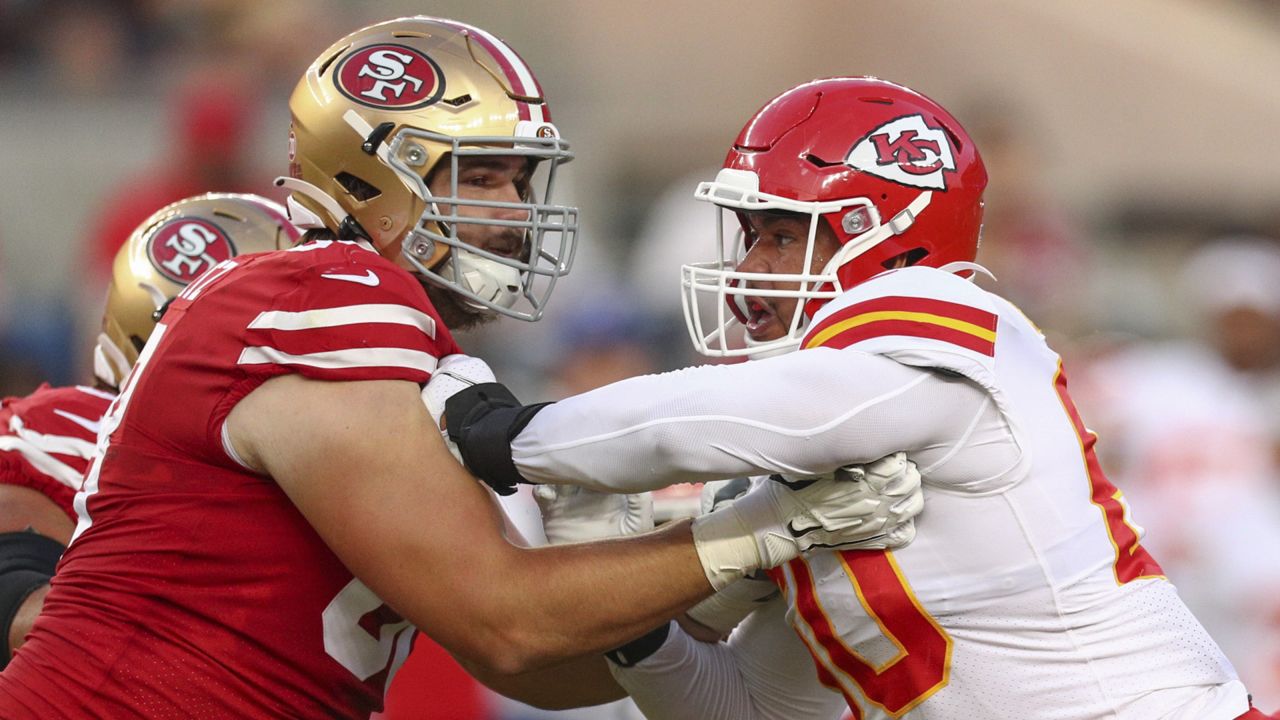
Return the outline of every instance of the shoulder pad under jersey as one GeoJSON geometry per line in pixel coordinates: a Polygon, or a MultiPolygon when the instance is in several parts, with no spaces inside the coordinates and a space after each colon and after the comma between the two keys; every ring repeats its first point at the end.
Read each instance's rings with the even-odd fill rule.
{"type": "Polygon", "coordinates": [[[954,274],[933,268],[913,267],[883,273],[850,289],[828,303],[817,313],[801,345],[802,350],[819,347],[854,348],[863,352],[885,356],[906,365],[938,369],[963,375],[988,388],[993,388],[997,335],[1000,323],[998,305],[994,297],[971,282],[954,274]]]}

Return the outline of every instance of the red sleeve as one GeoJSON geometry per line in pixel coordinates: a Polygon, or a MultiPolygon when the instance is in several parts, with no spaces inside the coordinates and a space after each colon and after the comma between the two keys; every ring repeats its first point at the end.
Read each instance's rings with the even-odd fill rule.
{"type": "Polygon", "coordinates": [[[71,505],[94,451],[98,423],[113,395],[88,388],[80,387],[52,388],[44,385],[27,398],[7,398],[0,409],[0,483],[31,488],[43,494],[62,509],[73,521],[77,517],[71,505]]]}
{"type": "Polygon", "coordinates": [[[265,381],[292,372],[314,380],[335,381],[404,380],[425,385],[441,358],[458,350],[418,281],[410,274],[359,244],[321,241],[286,250],[234,259],[236,265],[216,276],[213,271],[191,284],[165,314],[161,333],[144,372],[136,374],[137,382],[123,428],[136,427],[189,453],[194,446],[204,448],[209,463],[228,461],[222,425],[235,405],[265,381]]]}
{"type": "Polygon", "coordinates": [[[290,372],[320,380],[357,380],[402,379],[422,384],[428,381],[440,358],[458,350],[415,279],[403,270],[363,253],[345,262],[313,265],[299,275],[293,290],[247,322],[244,347],[236,364],[249,375],[274,375],[290,372]]]}

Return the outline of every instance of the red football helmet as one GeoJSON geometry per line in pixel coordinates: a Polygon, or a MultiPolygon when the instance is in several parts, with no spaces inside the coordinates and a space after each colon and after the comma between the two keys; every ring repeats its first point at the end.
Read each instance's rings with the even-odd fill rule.
{"type": "Polygon", "coordinates": [[[941,106],[911,89],[874,77],[818,79],[791,89],[766,104],[742,129],[715,181],[700,183],[694,196],[738,215],[739,224],[745,226],[744,213],[769,210],[801,213],[811,217],[806,262],[811,261],[818,222],[825,222],[842,246],[821,273],[760,277],[735,270],[750,245],[747,235],[739,230],[730,242],[721,213],[718,261],[683,266],[683,298],[686,318],[695,347],[705,355],[728,356],[795,348],[810,317],[830,298],[888,269],[902,265],[944,266],[974,261],[978,249],[987,173],[975,145],[960,124],[941,106]],[[804,311],[795,313],[788,336],[766,343],[731,349],[726,336],[731,325],[744,321],[743,296],[763,293],[746,287],[750,281],[763,279],[801,283],[797,291],[766,290],[768,295],[802,297],[804,311]],[[717,329],[703,333],[699,299],[715,293],[717,329]]]}

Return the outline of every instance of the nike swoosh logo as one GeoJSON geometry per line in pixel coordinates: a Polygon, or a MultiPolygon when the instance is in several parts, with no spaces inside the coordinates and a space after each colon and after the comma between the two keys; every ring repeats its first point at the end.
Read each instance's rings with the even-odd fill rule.
{"type": "Polygon", "coordinates": [[[53,412],[86,430],[96,435],[100,428],[100,420],[94,420],[76,415],[70,412],[55,408],[53,412]]]}
{"type": "Polygon", "coordinates": [[[347,281],[371,287],[377,287],[380,283],[380,278],[371,270],[366,270],[366,275],[336,274],[320,274],[324,278],[347,281]]]}
{"type": "Polygon", "coordinates": [[[793,521],[789,521],[786,527],[793,538],[799,539],[811,532],[821,529],[819,525],[802,530],[798,529],[793,521]]]}

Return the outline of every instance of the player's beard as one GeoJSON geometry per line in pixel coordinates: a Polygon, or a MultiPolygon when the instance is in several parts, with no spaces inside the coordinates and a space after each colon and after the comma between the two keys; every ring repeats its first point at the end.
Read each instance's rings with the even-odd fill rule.
{"type": "MultiPolygon", "coordinates": [[[[433,305],[448,328],[454,331],[465,331],[490,323],[498,317],[498,313],[488,309],[478,308],[468,302],[466,298],[455,291],[450,290],[419,277],[433,305]]],[[[501,227],[497,236],[491,239],[485,247],[491,251],[501,253],[503,248],[513,252],[523,247],[523,253],[521,259],[527,262],[528,244],[525,240],[525,232],[501,227]]],[[[432,270],[439,273],[444,264],[449,261],[446,256],[432,270]]]]}
{"type": "Polygon", "coordinates": [[[443,322],[452,331],[466,331],[496,320],[496,313],[472,307],[466,304],[465,298],[457,293],[429,282],[420,280],[433,306],[443,322]]]}

